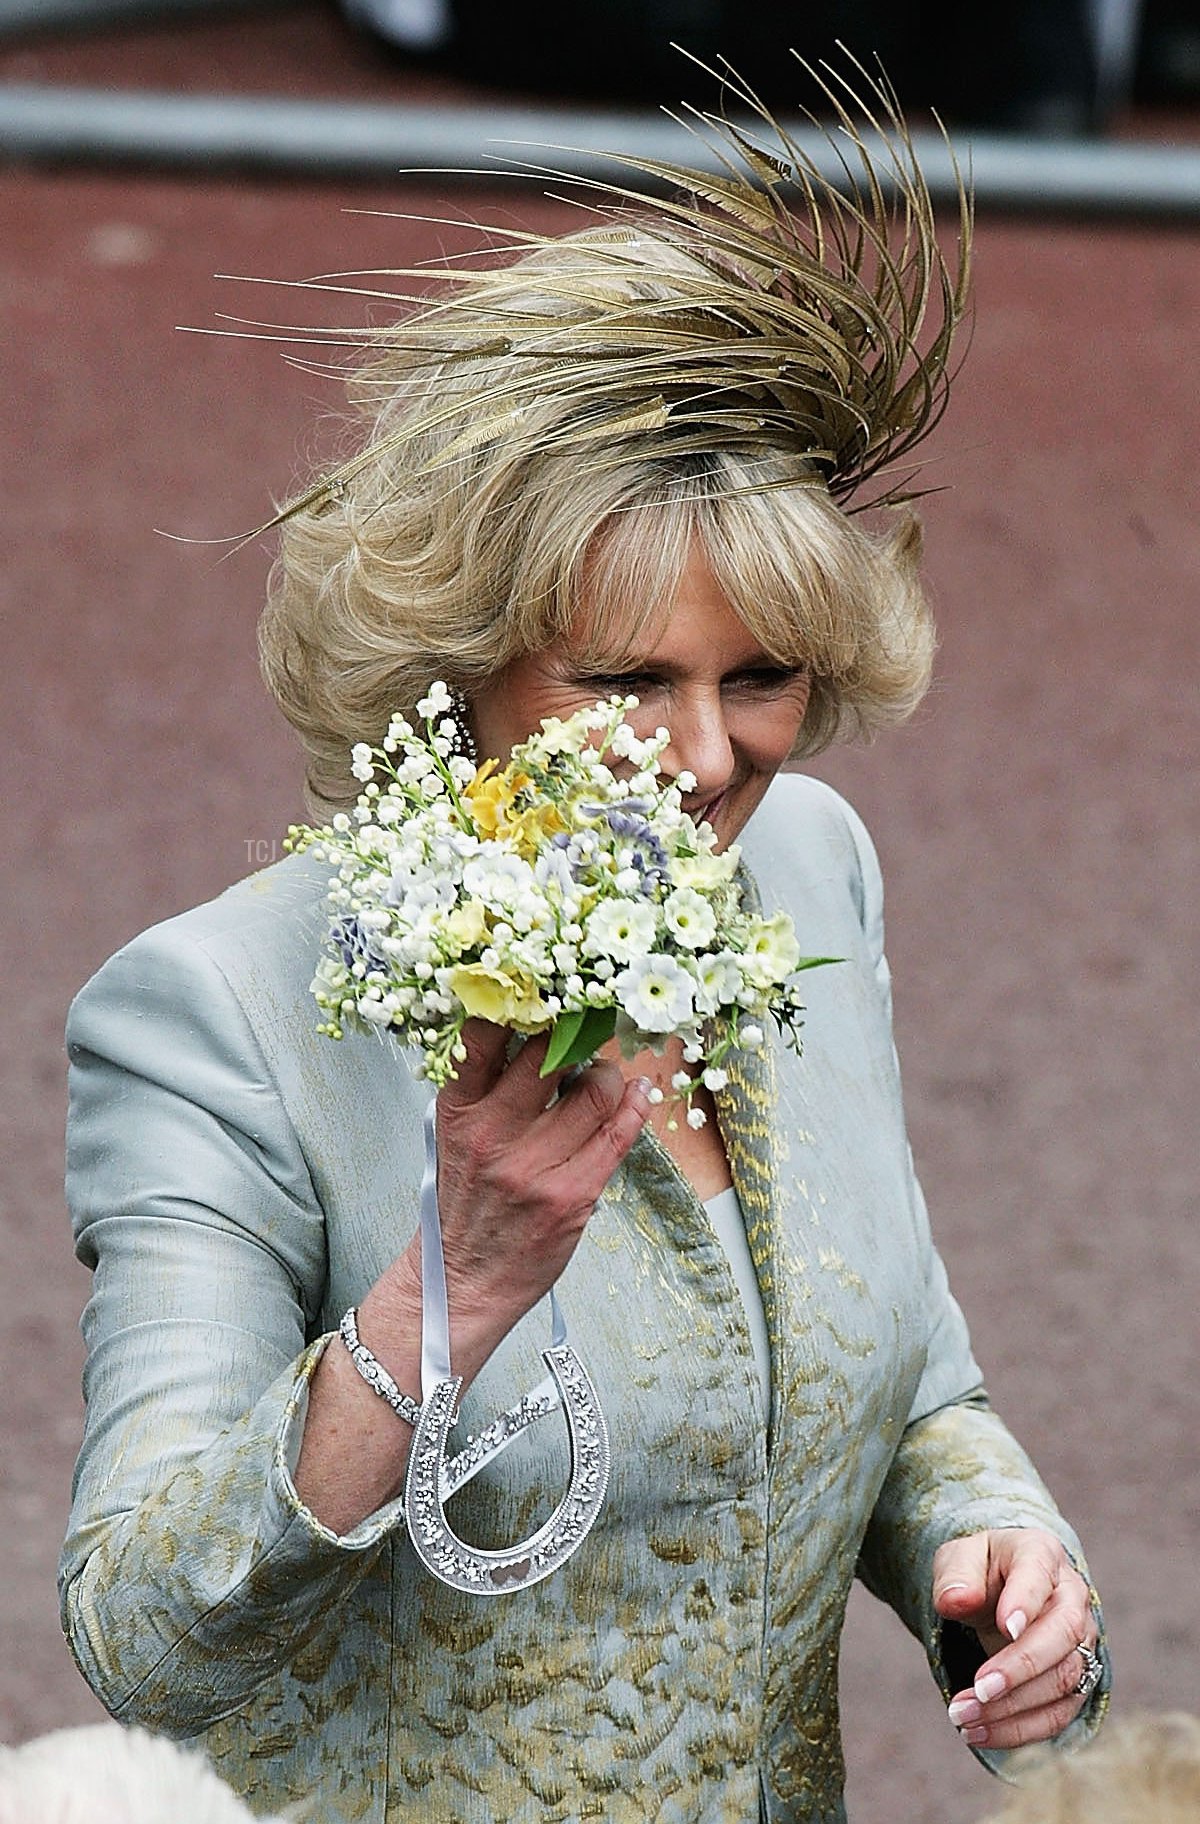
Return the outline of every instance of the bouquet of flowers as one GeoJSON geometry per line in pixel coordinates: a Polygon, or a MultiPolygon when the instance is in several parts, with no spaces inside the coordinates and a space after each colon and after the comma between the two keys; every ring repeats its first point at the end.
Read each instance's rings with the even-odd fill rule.
{"type": "MultiPolygon", "coordinates": [[[[686,1068],[672,1080],[679,1097],[724,1087],[729,1052],[762,1046],[767,1014],[798,1044],[801,971],[831,959],[802,956],[789,916],[762,917],[746,908],[736,876],[740,851],[715,852],[716,835],[681,809],[693,778],[663,779],[660,762],[670,738],[666,728],[641,741],[625,718],[638,699],[616,696],[562,719],[550,717],[504,763],[468,759],[447,686],[435,682],[417,707],[425,732],[394,716],[380,749],[357,743],[351,764],[362,789],[356,807],[319,829],[292,826],[287,846],[316,851],[332,864],[329,931],[311,990],[324,1016],[318,1031],[339,1040],[348,1028],[390,1034],[421,1053],[417,1073],[440,1088],[465,1056],[462,1027],[474,1015],[528,1035],[550,1031],[543,1075],[584,1062],[615,1033],[626,1056],[680,1036],[686,1068]]],[[[687,1121],[701,1126],[703,1111],[690,1108],[687,1121]]]]}

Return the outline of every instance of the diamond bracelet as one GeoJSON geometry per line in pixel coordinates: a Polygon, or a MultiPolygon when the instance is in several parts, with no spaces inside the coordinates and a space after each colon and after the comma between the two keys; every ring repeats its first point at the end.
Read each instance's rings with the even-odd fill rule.
{"type": "Polygon", "coordinates": [[[387,1403],[399,1417],[415,1428],[420,1418],[421,1406],[402,1391],[373,1353],[361,1342],[357,1328],[357,1308],[352,1306],[344,1313],[339,1326],[339,1335],[358,1373],[372,1390],[387,1403]]]}

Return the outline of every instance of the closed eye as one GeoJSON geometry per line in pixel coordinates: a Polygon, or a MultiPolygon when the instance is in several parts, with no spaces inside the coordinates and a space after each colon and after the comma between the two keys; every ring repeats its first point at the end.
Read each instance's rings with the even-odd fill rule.
{"type": "Polygon", "coordinates": [[[594,692],[599,696],[635,694],[643,696],[653,691],[666,688],[666,680],[660,676],[645,672],[630,671],[618,673],[590,673],[582,676],[577,680],[580,686],[594,692]]]}
{"type": "MultiPolygon", "coordinates": [[[[659,673],[628,671],[624,672],[595,672],[579,676],[578,685],[601,694],[636,694],[643,696],[650,692],[669,689],[673,680],[659,673]]],[[[765,666],[749,668],[728,674],[722,681],[722,688],[767,693],[781,692],[805,679],[807,675],[806,667],[765,666]]]]}
{"type": "Polygon", "coordinates": [[[723,681],[726,687],[731,685],[738,688],[769,693],[780,692],[804,680],[807,676],[806,667],[792,667],[772,666],[755,668],[737,674],[723,681]]]}

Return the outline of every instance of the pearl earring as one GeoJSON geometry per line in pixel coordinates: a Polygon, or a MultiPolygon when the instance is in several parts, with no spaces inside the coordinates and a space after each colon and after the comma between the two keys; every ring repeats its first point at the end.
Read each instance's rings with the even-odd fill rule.
{"type": "Polygon", "coordinates": [[[450,712],[458,728],[458,747],[461,754],[473,764],[478,764],[478,752],[470,724],[468,702],[462,691],[456,687],[449,687],[450,705],[450,712]]]}

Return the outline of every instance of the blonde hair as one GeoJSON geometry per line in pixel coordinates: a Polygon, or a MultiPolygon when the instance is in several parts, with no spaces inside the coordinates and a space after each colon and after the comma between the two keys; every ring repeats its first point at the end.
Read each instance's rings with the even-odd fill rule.
{"type": "Polygon", "coordinates": [[[309,793],[320,806],[353,801],[348,748],[357,740],[379,741],[392,711],[408,713],[435,675],[465,690],[567,634],[586,600],[596,644],[630,639],[667,612],[695,540],[734,610],[777,663],[806,666],[813,687],[794,757],[816,752],[840,734],[873,732],[911,712],[927,687],[933,648],[931,619],[918,577],[921,531],[908,508],[874,531],[835,504],[818,460],[749,418],[741,432],[726,403],[711,439],[694,411],[681,432],[661,406],[597,424],[595,441],[581,440],[577,394],[557,380],[567,333],[578,348],[579,323],[555,324],[583,292],[611,335],[623,312],[688,308],[703,265],[689,230],[658,220],[562,236],[504,269],[464,274],[451,304],[429,303],[410,321],[375,335],[376,348],[351,379],[351,402],[366,434],[341,469],[281,515],[281,543],[260,628],[261,657],[267,684],[306,748],[309,793]],[[506,320],[540,326],[535,348],[496,336],[498,293],[506,320]]]}
{"type": "Polygon", "coordinates": [[[1051,1750],[1028,1758],[1028,1778],[986,1824],[1194,1824],[1200,1813],[1200,1719],[1180,1711],[1160,1715],[1140,1714],[1108,1725],[1100,1738],[1071,1755],[1054,1755],[1051,1750]]]}
{"type": "Polygon", "coordinates": [[[253,1824],[251,1812],[197,1753],[186,1752],[166,1739],[112,1722],[56,1731],[15,1748],[0,1747],[0,1824],[253,1824]]]}

